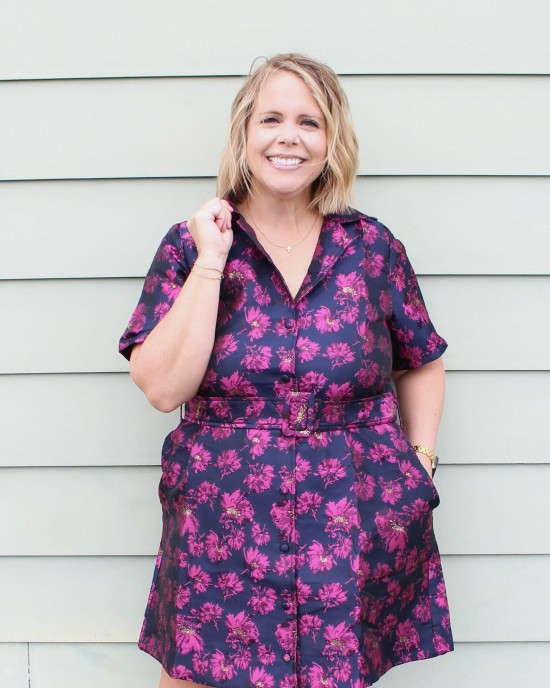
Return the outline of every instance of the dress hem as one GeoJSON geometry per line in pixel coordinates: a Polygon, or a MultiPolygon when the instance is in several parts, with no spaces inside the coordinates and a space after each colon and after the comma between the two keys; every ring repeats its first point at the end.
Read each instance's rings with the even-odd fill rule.
{"type": "MultiPolygon", "coordinates": [[[[454,645],[452,644],[448,649],[436,650],[432,652],[427,652],[425,656],[406,659],[401,662],[397,662],[385,669],[370,683],[365,683],[365,688],[373,685],[379,681],[383,676],[394,668],[402,665],[442,656],[454,651],[454,645]]],[[[187,681],[201,685],[208,686],[208,688],[225,688],[226,684],[218,683],[204,683],[194,678],[180,678],[172,675],[159,655],[147,648],[140,642],[138,642],[138,648],[142,651],[150,656],[158,662],[169,677],[178,680],[187,681]]]]}

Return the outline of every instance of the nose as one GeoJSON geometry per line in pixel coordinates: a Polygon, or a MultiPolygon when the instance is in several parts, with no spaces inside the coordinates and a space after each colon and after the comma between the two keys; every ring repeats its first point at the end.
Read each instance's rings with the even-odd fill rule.
{"type": "Polygon", "coordinates": [[[279,142],[287,145],[291,145],[299,143],[299,132],[298,128],[294,123],[290,122],[286,122],[282,124],[279,130],[278,137],[279,142]]]}

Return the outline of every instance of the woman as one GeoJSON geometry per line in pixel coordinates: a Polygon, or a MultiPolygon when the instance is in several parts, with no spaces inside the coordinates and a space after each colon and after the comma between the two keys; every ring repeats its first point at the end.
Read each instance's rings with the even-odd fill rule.
{"type": "Polygon", "coordinates": [[[453,647],[440,559],[432,527],[432,511],[440,501],[431,477],[433,453],[444,394],[443,339],[434,331],[403,247],[379,221],[348,207],[357,163],[357,146],[344,93],[330,68],[298,54],[272,57],[246,80],[233,104],[230,140],[221,164],[218,193],[185,223],[174,225],[161,243],[120,348],[130,360],[130,374],[155,408],[168,412],[185,403],[185,418],[164,442],[159,493],[163,509],[162,540],[139,646],[163,663],[161,687],[192,685],[269,688],[369,686],[395,664],[443,654],[453,647]]]}

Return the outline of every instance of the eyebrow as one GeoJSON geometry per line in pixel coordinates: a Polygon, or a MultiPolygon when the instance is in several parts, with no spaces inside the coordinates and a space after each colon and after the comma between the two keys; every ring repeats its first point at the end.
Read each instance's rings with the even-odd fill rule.
{"type": "MultiPolygon", "coordinates": [[[[298,115],[298,118],[307,117],[312,118],[319,119],[323,117],[322,112],[321,115],[308,113],[302,113],[298,115]]],[[[277,115],[282,117],[285,116],[281,112],[274,110],[268,110],[259,113],[260,117],[262,115],[270,114],[277,115]]]]}

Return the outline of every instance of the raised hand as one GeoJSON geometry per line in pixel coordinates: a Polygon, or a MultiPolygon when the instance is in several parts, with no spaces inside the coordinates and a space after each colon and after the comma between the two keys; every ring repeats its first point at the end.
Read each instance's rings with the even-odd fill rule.
{"type": "Polygon", "coordinates": [[[188,221],[188,228],[195,242],[199,256],[209,256],[225,259],[231,247],[233,239],[233,233],[231,227],[232,207],[225,199],[214,197],[206,202],[188,221]]]}

